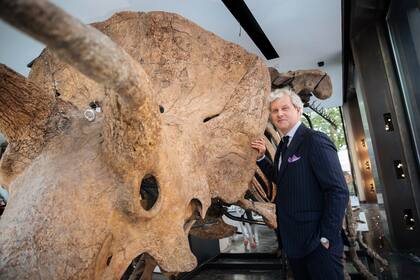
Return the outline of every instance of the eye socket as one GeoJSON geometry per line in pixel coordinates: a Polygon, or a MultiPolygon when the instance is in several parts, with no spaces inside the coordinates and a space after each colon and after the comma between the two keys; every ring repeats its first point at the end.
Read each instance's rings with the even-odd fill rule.
{"type": "Polygon", "coordinates": [[[156,179],[153,175],[147,174],[149,175],[144,176],[140,186],[140,204],[144,210],[148,211],[153,208],[153,207],[156,203],[159,197],[159,185],[156,179]]]}

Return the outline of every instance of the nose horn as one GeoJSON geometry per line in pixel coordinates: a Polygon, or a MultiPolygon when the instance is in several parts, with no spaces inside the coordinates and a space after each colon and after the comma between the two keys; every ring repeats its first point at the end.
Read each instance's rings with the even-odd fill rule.
{"type": "Polygon", "coordinates": [[[84,74],[99,83],[113,89],[129,101],[133,101],[133,95],[141,93],[142,95],[151,94],[148,78],[142,67],[108,37],[91,26],[85,25],[56,6],[47,1],[27,0],[1,0],[0,5],[0,17],[10,24],[50,47],[60,58],[77,69],[84,74]]]}

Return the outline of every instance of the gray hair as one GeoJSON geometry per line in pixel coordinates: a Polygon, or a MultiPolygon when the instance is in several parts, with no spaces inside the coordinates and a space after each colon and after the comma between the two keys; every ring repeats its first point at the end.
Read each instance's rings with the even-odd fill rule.
{"type": "Polygon", "coordinates": [[[289,87],[285,87],[283,88],[277,89],[270,93],[269,98],[269,106],[271,106],[271,103],[276,100],[281,98],[284,96],[289,96],[293,105],[297,108],[303,109],[303,102],[302,102],[300,97],[291,89],[289,87]]]}

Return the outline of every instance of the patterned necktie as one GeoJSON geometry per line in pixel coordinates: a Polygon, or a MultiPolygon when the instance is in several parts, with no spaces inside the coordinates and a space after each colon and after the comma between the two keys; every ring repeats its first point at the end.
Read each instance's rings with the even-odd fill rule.
{"type": "Polygon", "coordinates": [[[287,146],[289,142],[289,136],[283,136],[278,147],[279,151],[279,159],[278,170],[280,170],[280,166],[281,162],[283,159],[283,154],[284,156],[286,149],[287,151],[287,146]]]}

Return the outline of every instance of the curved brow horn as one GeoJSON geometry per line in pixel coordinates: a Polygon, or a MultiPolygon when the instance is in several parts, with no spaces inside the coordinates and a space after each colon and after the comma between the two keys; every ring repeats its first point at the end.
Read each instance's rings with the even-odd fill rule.
{"type": "Polygon", "coordinates": [[[134,95],[151,93],[147,75],[139,64],[128,54],[107,36],[89,25],[85,25],[56,6],[44,0],[0,0],[0,18],[50,47],[62,60],[71,65],[88,77],[103,85],[116,91],[132,104],[134,95]]]}
{"type": "Polygon", "coordinates": [[[85,25],[56,6],[44,0],[0,0],[0,17],[12,25],[47,45],[61,59],[71,65],[90,78],[110,89],[118,93],[109,99],[110,108],[105,114],[107,120],[104,133],[105,139],[104,147],[106,156],[112,158],[111,164],[118,168],[121,164],[126,165],[132,162],[137,162],[139,157],[144,159],[145,147],[151,147],[155,145],[159,138],[160,125],[159,108],[154,100],[152,88],[147,75],[141,66],[128,54],[108,37],[91,26],[85,25]],[[141,138],[135,133],[123,133],[128,129],[136,129],[141,130],[141,138]]]}

